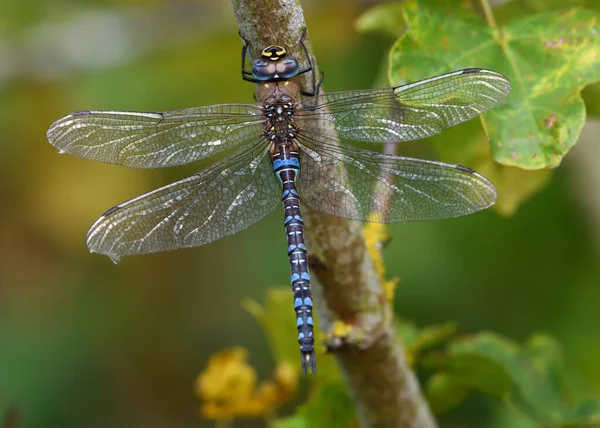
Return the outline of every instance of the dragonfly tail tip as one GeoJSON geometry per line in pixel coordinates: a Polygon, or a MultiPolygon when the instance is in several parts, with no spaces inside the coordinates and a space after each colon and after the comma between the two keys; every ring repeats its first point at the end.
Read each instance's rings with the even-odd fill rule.
{"type": "Polygon", "coordinates": [[[303,374],[307,374],[309,366],[313,374],[316,374],[316,359],[314,351],[301,351],[302,365],[303,374]]]}

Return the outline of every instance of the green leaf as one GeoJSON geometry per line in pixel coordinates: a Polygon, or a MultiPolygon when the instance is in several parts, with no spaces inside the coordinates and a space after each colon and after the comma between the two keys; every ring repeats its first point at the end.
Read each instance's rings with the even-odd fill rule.
{"type": "Polygon", "coordinates": [[[246,299],[242,304],[247,311],[257,319],[266,335],[275,359],[278,363],[285,362],[299,363],[300,354],[296,338],[294,313],[289,310],[290,296],[289,288],[270,288],[265,293],[264,306],[250,299],[246,299]]]}
{"type": "Polygon", "coordinates": [[[447,0],[408,0],[402,13],[411,30],[394,45],[390,53],[390,81],[394,84],[404,83],[463,68],[476,67],[488,68],[505,74],[512,82],[513,88],[506,105],[497,107],[483,116],[482,123],[490,140],[492,152],[497,162],[526,169],[539,169],[557,166],[571,147],[575,144],[585,120],[585,109],[580,93],[583,87],[600,79],[600,15],[593,11],[574,9],[567,12],[548,12],[512,21],[502,27],[492,28],[463,3],[447,0]]]}
{"type": "Polygon", "coordinates": [[[442,381],[434,379],[440,386],[431,387],[436,406],[446,408],[454,404],[449,396],[452,392],[461,391],[459,387],[467,387],[495,397],[530,419],[551,426],[578,426],[582,424],[600,424],[600,404],[589,401],[572,404],[572,399],[562,379],[562,354],[559,344],[552,338],[546,335],[535,335],[522,347],[494,333],[482,333],[475,336],[454,342],[449,348],[448,358],[445,362],[441,377],[442,381]]]}
{"type": "Polygon", "coordinates": [[[307,421],[302,417],[304,416],[296,415],[286,418],[280,419],[269,425],[270,427],[277,428],[310,428],[307,421]]]}
{"type": "Polygon", "coordinates": [[[472,167],[489,179],[495,186],[498,192],[498,198],[492,209],[500,214],[508,216],[513,215],[521,204],[546,185],[552,174],[552,170],[538,170],[534,171],[524,170],[516,167],[502,166],[493,161],[491,154],[488,153],[486,157],[480,158],[478,163],[470,163],[472,167]]]}
{"type": "Polygon", "coordinates": [[[418,334],[415,341],[412,346],[420,350],[424,350],[446,342],[449,338],[455,334],[457,330],[457,323],[453,321],[448,321],[448,323],[426,326],[421,329],[418,334]]]}
{"type": "Polygon", "coordinates": [[[467,385],[471,388],[477,390],[500,400],[504,400],[510,395],[513,384],[510,374],[504,367],[492,358],[473,351],[471,352],[457,352],[453,354],[448,363],[448,374],[454,378],[454,382],[458,384],[467,385]]]}
{"type": "Polygon", "coordinates": [[[457,332],[457,326],[456,322],[451,321],[441,324],[426,326],[420,329],[413,323],[399,317],[396,321],[396,334],[401,340],[405,348],[412,354],[413,360],[417,353],[421,352],[430,348],[444,343],[457,332]]]}
{"type": "Polygon", "coordinates": [[[470,391],[469,386],[460,381],[457,377],[451,376],[446,373],[438,372],[433,375],[428,379],[425,390],[426,397],[431,409],[434,414],[438,415],[458,406],[466,399],[470,391]]]}
{"type": "Polygon", "coordinates": [[[313,393],[306,404],[302,405],[294,416],[277,421],[274,425],[275,428],[305,428],[314,427],[345,428],[357,426],[354,403],[348,394],[347,390],[343,382],[340,381],[336,382],[331,382],[321,387],[313,393]]]}
{"type": "Polygon", "coordinates": [[[401,318],[396,318],[396,335],[401,341],[404,346],[408,348],[412,346],[416,343],[418,339],[419,331],[418,327],[412,322],[408,320],[401,318]]]}
{"type": "Polygon", "coordinates": [[[403,7],[402,3],[396,2],[390,2],[375,5],[359,17],[356,22],[355,26],[358,32],[363,33],[379,33],[397,38],[401,36],[407,29],[406,25],[403,21],[403,7]]]}

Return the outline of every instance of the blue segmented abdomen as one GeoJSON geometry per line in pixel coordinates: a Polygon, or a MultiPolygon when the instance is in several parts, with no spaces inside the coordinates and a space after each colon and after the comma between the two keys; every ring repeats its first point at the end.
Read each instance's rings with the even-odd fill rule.
{"type": "MultiPolygon", "coordinates": [[[[282,184],[285,180],[283,177],[287,171],[294,171],[295,173],[292,180],[295,180],[295,178],[298,174],[299,170],[299,160],[297,156],[291,158],[273,159],[273,169],[275,173],[282,184]]],[[[287,195],[290,195],[290,191],[293,189],[285,189],[284,187],[284,192],[287,190],[287,195]]],[[[294,192],[297,198],[297,193],[294,187],[294,192]]]]}
{"type": "Polygon", "coordinates": [[[314,324],[312,312],[312,299],[310,287],[310,276],[308,271],[307,252],[303,234],[303,221],[300,211],[298,194],[296,188],[296,180],[300,171],[298,153],[292,149],[290,145],[280,144],[272,155],[273,171],[282,184],[282,201],[284,208],[284,222],[288,247],[288,253],[291,269],[291,282],[294,298],[294,307],[296,314],[296,324],[301,354],[303,370],[305,374],[309,368],[316,374],[316,363],[314,351],[314,324]]]}

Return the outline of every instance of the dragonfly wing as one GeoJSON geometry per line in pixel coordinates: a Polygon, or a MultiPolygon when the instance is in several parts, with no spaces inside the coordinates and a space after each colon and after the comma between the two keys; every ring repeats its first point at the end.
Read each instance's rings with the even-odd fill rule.
{"type": "Polygon", "coordinates": [[[153,168],[179,165],[202,159],[249,142],[256,141],[262,133],[263,125],[262,111],[258,106],[234,104],[192,108],[158,113],[150,113],[119,111],[79,111],[66,116],[53,123],[47,133],[48,140],[62,152],[98,161],[123,165],[136,168],[153,168]]]}
{"type": "Polygon", "coordinates": [[[328,138],[336,137],[331,133],[334,127],[338,137],[343,140],[377,143],[395,143],[426,138],[437,134],[446,129],[467,121],[504,102],[511,88],[509,80],[500,73],[483,69],[465,69],[393,88],[350,91],[325,94],[303,100],[297,114],[298,118],[310,128],[320,128],[319,133],[328,138]],[[327,128],[314,123],[323,120],[331,122],[335,126],[327,128]]]}
{"type": "Polygon", "coordinates": [[[350,146],[338,147],[328,144],[316,144],[299,135],[301,167],[298,188],[300,199],[314,209],[338,216],[357,220],[388,223],[451,218],[469,214],[487,208],[495,202],[497,195],[495,187],[484,177],[471,169],[458,165],[376,153],[350,146]]]}
{"type": "Polygon", "coordinates": [[[123,256],[171,250],[202,245],[245,229],[270,213],[280,202],[280,191],[279,184],[274,175],[264,146],[240,149],[219,161],[204,171],[182,180],[144,194],[111,208],[94,223],[87,235],[87,244],[91,251],[108,255],[116,262],[123,256]]]}

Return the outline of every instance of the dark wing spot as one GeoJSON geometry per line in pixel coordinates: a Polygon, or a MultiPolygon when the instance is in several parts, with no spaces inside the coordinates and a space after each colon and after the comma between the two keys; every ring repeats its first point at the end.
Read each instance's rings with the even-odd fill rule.
{"type": "Polygon", "coordinates": [[[463,74],[476,73],[480,72],[483,69],[479,68],[467,68],[467,69],[462,70],[463,74]]]}
{"type": "Polygon", "coordinates": [[[469,173],[473,174],[477,172],[476,171],[470,168],[460,165],[455,165],[454,167],[459,170],[469,173]]]}
{"type": "Polygon", "coordinates": [[[81,110],[72,113],[72,116],[86,116],[91,114],[91,111],[89,110],[81,110]]]}
{"type": "Polygon", "coordinates": [[[121,205],[117,205],[111,208],[101,215],[101,217],[106,217],[110,215],[122,207],[121,205]]]}

